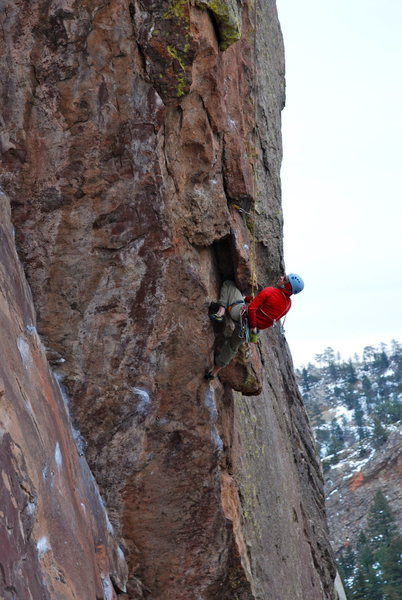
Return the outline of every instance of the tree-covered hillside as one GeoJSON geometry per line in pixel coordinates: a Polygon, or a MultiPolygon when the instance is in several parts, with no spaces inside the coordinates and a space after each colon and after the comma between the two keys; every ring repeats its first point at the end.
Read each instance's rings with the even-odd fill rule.
{"type": "Polygon", "coordinates": [[[360,357],[356,354],[353,359],[344,362],[330,346],[322,353],[315,356],[316,365],[310,364],[296,371],[301,391],[313,428],[319,453],[324,465],[335,464],[341,460],[345,448],[355,447],[361,459],[367,457],[372,450],[380,446],[386,441],[389,430],[402,420],[402,346],[396,341],[392,341],[390,345],[382,344],[378,347],[367,346],[360,357]]]}
{"type": "Polygon", "coordinates": [[[402,538],[396,526],[394,517],[387,501],[382,492],[378,491],[373,500],[370,507],[367,527],[361,532],[357,541],[355,551],[351,545],[344,551],[338,560],[338,568],[343,581],[348,600],[402,600],[402,538]]]}
{"type": "MultiPolygon", "coordinates": [[[[396,340],[389,345],[382,344],[378,347],[366,346],[361,357],[357,355],[344,362],[331,347],[314,357],[316,364],[310,364],[296,371],[300,387],[315,436],[317,447],[328,479],[338,482],[331,487],[336,488],[339,483],[339,477],[335,472],[341,473],[341,480],[352,481],[351,476],[364,470],[370,460],[372,464],[400,431],[402,415],[402,347],[396,340]]],[[[366,511],[347,508],[342,517],[338,511],[332,511],[329,518],[343,525],[342,537],[345,541],[337,553],[338,568],[342,578],[348,600],[402,600],[402,537],[396,524],[395,517],[379,483],[376,494],[365,498],[366,511]],[[357,518],[355,523],[352,514],[357,518]]],[[[338,507],[347,502],[345,497],[340,497],[338,507]]],[[[394,505],[399,503],[394,492],[392,496],[394,505]]],[[[334,488],[330,495],[340,492],[334,488]]]]}

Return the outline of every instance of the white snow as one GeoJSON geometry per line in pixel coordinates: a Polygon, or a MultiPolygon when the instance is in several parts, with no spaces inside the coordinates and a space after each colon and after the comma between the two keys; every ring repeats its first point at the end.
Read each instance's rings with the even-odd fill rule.
{"type": "Polygon", "coordinates": [[[334,413],[337,420],[341,419],[344,416],[347,422],[351,422],[353,420],[354,416],[354,411],[348,409],[344,406],[340,405],[335,408],[335,412],[334,413]]]}
{"type": "Polygon", "coordinates": [[[43,536],[38,540],[37,545],[37,550],[39,554],[40,557],[50,550],[50,545],[48,540],[46,536],[43,536]]]}
{"type": "Polygon", "coordinates": [[[63,463],[61,451],[60,447],[59,442],[57,442],[55,448],[54,457],[55,455],[55,461],[59,469],[61,469],[63,463]]]}
{"type": "Polygon", "coordinates": [[[33,515],[36,509],[36,503],[34,502],[28,502],[26,506],[25,510],[28,515],[33,515]]]}
{"type": "Polygon", "coordinates": [[[29,367],[31,360],[31,355],[29,345],[25,339],[25,338],[22,337],[20,335],[17,339],[17,345],[24,367],[27,368],[29,367]]]}
{"type": "Polygon", "coordinates": [[[117,547],[117,551],[119,559],[125,560],[125,556],[123,551],[120,546],[120,545],[117,547]]]}
{"type": "Polygon", "coordinates": [[[34,335],[37,334],[36,326],[29,324],[25,327],[26,332],[30,335],[34,335]]]}
{"type": "Polygon", "coordinates": [[[104,600],[113,600],[114,596],[113,590],[113,586],[109,576],[105,576],[107,577],[102,578],[102,582],[104,595],[104,600]]]}
{"type": "Polygon", "coordinates": [[[151,400],[149,394],[146,390],[140,389],[142,388],[133,387],[132,390],[134,394],[140,398],[140,400],[137,406],[137,410],[138,412],[143,414],[147,414],[151,404],[151,400]]]}
{"type": "Polygon", "coordinates": [[[205,405],[208,410],[210,416],[211,422],[211,439],[218,451],[221,452],[223,451],[223,442],[219,434],[218,429],[216,424],[218,419],[218,412],[216,406],[214,392],[213,387],[209,386],[206,393],[205,398],[205,405]]]}

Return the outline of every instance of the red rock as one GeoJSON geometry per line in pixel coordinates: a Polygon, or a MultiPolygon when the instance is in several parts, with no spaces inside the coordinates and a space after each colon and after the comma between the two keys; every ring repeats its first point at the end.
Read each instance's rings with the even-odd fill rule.
{"type": "Polygon", "coordinates": [[[0,256],[0,322],[2,334],[0,341],[1,372],[0,381],[0,462],[2,473],[0,500],[2,519],[0,551],[1,578],[0,589],[2,597],[37,598],[52,598],[103,597],[103,589],[109,584],[110,591],[109,598],[116,598],[111,580],[123,591],[126,578],[126,566],[115,536],[111,532],[109,521],[95,482],[81,451],[75,440],[68,407],[55,378],[48,366],[44,349],[37,334],[31,295],[15,251],[11,233],[8,198],[0,192],[0,256]]]}
{"type": "MultiPolygon", "coordinates": [[[[212,14],[186,2],[116,1],[102,5],[92,0],[79,3],[39,2],[22,15],[19,4],[8,3],[3,28],[6,51],[0,58],[7,79],[5,133],[15,148],[24,150],[23,161],[2,155],[3,183],[11,197],[17,244],[32,291],[40,334],[52,360],[66,360],[58,366],[69,397],[74,420],[88,444],[86,454],[128,560],[127,597],[172,600],[254,598],[332,600],[335,571],[326,530],[321,473],[283,335],[278,331],[266,332],[251,363],[257,396],[243,397],[230,386],[242,387],[243,372],[233,364],[229,383],[209,386],[202,375],[211,362],[214,335],[207,313],[224,277],[230,276],[247,292],[254,275],[266,286],[283,270],[282,221],[280,198],[280,111],[284,104],[283,49],[274,0],[258,5],[258,31],[254,40],[249,4],[242,2],[242,39],[221,53],[212,14]],[[256,218],[252,228],[233,205],[253,206],[256,218]]],[[[70,586],[83,585],[89,599],[109,590],[106,543],[95,538],[93,545],[82,542],[79,563],[86,566],[88,577],[83,584],[70,557],[57,548],[56,558],[44,548],[45,574],[54,560],[70,586]]],[[[43,460],[51,461],[56,441],[73,477],[78,468],[59,420],[48,422],[43,414],[50,445],[43,443],[43,460]]],[[[55,522],[72,547],[76,526],[64,533],[66,514],[43,505],[41,538],[55,522]]],[[[34,387],[50,407],[53,390],[43,363],[41,381],[34,387]]],[[[66,483],[61,494],[72,511],[81,505],[66,483]]],[[[35,443],[23,453],[28,462],[35,454],[35,443]]],[[[93,534],[82,526],[87,541],[93,534]]]]}

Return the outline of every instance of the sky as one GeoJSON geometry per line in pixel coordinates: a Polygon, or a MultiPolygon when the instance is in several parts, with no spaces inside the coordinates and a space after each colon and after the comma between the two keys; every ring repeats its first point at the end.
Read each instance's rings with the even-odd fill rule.
{"type": "Polygon", "coordinates": [[[285,46],[286,72],[286,106],[282,113],[283,161],[281,174],[284,217],[284,246],[287,271],[300,274],[305,281],[305,290],[293,299],[293,306],[286,319],[285,334],[291,350],[295,368],[314,361],[314,357],[330,345],[345,361],[369,345],[388,344],[393,338],[402,343],[402,107],[402,0],[276,0],[285,46]]]}

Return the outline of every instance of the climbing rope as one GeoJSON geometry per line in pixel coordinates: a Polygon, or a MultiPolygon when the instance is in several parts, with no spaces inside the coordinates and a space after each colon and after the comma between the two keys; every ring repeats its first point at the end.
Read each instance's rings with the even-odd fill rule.
{"type": "Polygon", "coordinates": [[[254,8],[253,15],[254,19],[253,28],[253,41],[252,56],[253,62],[252,79],[254,106],[254,139],[252,143],[252,154],[250,157],[251,167],[253,172],[252,181],[252,202],[249,217],[250,245],[250,259],[251,281],[251,296],[254,297],[257,285],[256,262],[256,212],[257,190],[257,115],[258,97],[257,74],[257,0],[254,0],[254,8]]]}

